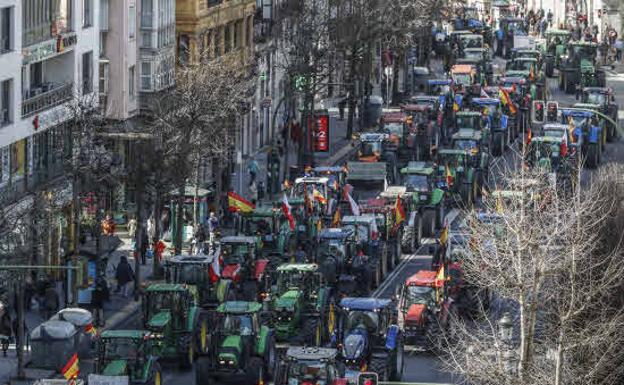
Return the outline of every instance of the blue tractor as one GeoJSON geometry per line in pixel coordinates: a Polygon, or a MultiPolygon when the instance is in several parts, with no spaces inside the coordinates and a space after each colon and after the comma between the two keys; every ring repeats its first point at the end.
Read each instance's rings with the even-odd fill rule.
{"type": "Polygon", "coordinates": [[[509,117],[503,112],[500,99],[494,98],[472,98],[472,110],[479,111],[482,113],[483,126],[490,132],[491,138],[491,152],[493,156],[500,156],[503,154],[506,147],[511,141],[511,134],[508,128],[509,117]]]}
{"type": "Polygon", "coordinates": [[[572,142],[581,150],[581,154],[586,160],[588,168],[597,168],[601,161],[604,139],[603,128],[599,121],[598,116],[595,112],[586,110],[574,109],[569,109],[563,108],[561,111],[561,124],[568,124],[571,135],[572,142]]]}
{"type": "Polygon", "coordinates": [[[394,302],[388,299],[362,298],[346,297],[339,302],[338,321],[335,341],[344,360],[346,367],[346,377],[354,380],[361,371],[377,372],[381,381],[399,381],[402,375],[404,360],[404,354],[403,335],[397,323],[396,307],[394,302]]]}

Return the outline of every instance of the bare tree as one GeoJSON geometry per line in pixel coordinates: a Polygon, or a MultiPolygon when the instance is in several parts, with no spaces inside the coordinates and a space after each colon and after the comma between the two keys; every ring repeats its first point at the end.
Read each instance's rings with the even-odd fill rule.
{"type": "Polygon", "coordinates": [[[489,312],[482,305],[479,313],[483,317],[468,321],[456,319],[451,327],[453,332],[446,342],[444,359],[448,366],[470,384],[612,384],[615,378],[622,379],[621,356],[617,353],[623,338],[617,332],[624,324],[621,300],[613,294],[621,291],[624,283],[624,266],[621,262],[622,252],[622,199],[624,195],[624,180],[620,167],[595,174],[593,182],[587,189],[578,188],[570,194],[563,194],[552,184],[548,174],[538,170],[521,169],[507,174],[506,181],[510,188],[491,192],[484,201],[484,209],[494,214],[495,220],[483,221],[481,213],[466,212],[471,243],[462,252],[461,264],[466,281],[493,292],[496,300],[489,312]],[[517,337],[510,342],[504,341],[499,333],[498,319],[503,311],[509,312],[514,320],[517,337]]]}

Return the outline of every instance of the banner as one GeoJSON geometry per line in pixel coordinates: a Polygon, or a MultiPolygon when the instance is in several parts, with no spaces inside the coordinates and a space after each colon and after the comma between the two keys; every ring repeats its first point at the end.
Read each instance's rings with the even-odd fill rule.
{"type": "Polygon", "coordinates": [[[316,112],[314,118],[310,118],[308,127],[313,134],[314,142],[314,152],[329,152],[329,114],[325,111],[319,111],[321,112],[316,112]]]}

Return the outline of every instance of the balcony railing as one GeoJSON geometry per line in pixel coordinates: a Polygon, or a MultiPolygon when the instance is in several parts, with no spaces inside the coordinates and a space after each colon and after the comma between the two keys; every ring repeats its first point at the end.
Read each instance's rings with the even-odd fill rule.
{"type": "Polygon", "coordinates": [[[31,116],[63,103],[71,99],[73,95],[73,83],[67,83],[65,84],[57,84],[49,85],[35,89],[30,91],[30,95],[24,98],[22,104],[22,117],[26,117],[31,116]]]}

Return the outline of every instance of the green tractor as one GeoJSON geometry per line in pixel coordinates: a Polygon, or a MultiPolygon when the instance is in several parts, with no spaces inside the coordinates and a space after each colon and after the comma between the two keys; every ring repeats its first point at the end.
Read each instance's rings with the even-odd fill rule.
{"type": "Polygon", "coordinates": [[[256,241],[259,251],[265,256],[282,257],[290,251],[294,245],[296,236],[291,230],[288,222],[281,209],[274,207],[257,207],[250,212],[245,213],[241,212],[241,220],[239,224],[239,233],[247,236],[256,237],[256,241]]]}
{"type": "Polygon", "coordinates": [[[546,39],[545,64],[545,75],[549,77],[554,77],[554,69],[559,69],[566,51],[566,47],[570,39],[571,32],[567,30],[553,29],[546,30],[546,39]]]}
{"type": "Polygon", "coordinates": [[[592,42],[586,42],[576,41],[568,44],[567,54],[561,64],[559,75],[559,88],[567,93],[572,93],[585,87],[604,87],[606,83],[606,75],[604,71],[597,68],[597,61],[596,61],[598,45],[592,42]]]}
{"type": "Polygon", "coordinates": [[[217,308],[217,321],[210,336],[210,352],[208,356],[198,359],[195,372],[196,376],[196,384],[206,385],[224,383],[226,380],[237,384],[254,385],[272,378],[276,365],[277,356],[274,330],[261,317],[262,304],[254,302],[228,301],[217,308]]]}
{"type": "Polygon", "coordinates": [[[416,247],[420,245],[422,236],[433,237],[435,234],[435,229],[443,226],[445,214],[445,195],[444,191],[436,186],[435,181],[435,172],[433,165],[423,162],[409,162],[407,166],[401,170],[402,179],[402,183],[405,187],[406,191],[403,197],[406,201],[404,208],[407,215],[406,222],[403,229],[403,236],[401,242],[401,248],[404,253],[415,253],[416,247]]]}
{"type": "Polygon", "coordinates": [[[291,342],[298,345],[319,346],[324,342],[328,342],[334,327],[333,303],[331,297],[331,289],[325,285],[317,264],[311,263],[288,263],[278,266],[277,271],[277,283],[273,291],[272,311],[277,341],[283,342],[291,342]]]}
{"type": "Polygon", "coordinates": [[[130,384],[162,385],[162,371],[158,359],[158,352],[160,345],[160,336],[143,330],[106,330],[101,334],[97,344],[97,357],[95,367],[95,373],[101,376],[110,377],[112,381],[116,377],[127,376],[130,384]]]}
{"type": "Polygon", "coordinates": [[[478,173],[471,160],[473,156],[470,151],[455,149],[443,149],[438,152],[437,184],[444,187],[448,193],[447,197],[449,197],[456,202],[469,206],[473,204],[479,193],[478,173]]]}
{"type": "Polygon", "coordinates": [[[165,283],[154,283],[147,287],[142,295],[142,306],[143,324],[146,329],[153,333],[161,336],[161,343],[159,347],[158,355],[164,358],[171,358],[176,359],[182,368],[188,369],[192,367],[199,346],[196,346],[196,341],[200,340],[201,347],[208,345],[207,334],[201,335],[199,326],[200,322],[201,311],[194,301],[193,295],[186,285],[165,283]]]}
{"type": "Polygon", "coordinates": [[[458,130],[453,136],[451,142],[451,147],[454,149],[463,150],[468,152],[470,157],[469,162],[476,170],[477,184],[481,186],[487,183],[489,174],[489,164],[490,160],[489,147],[487,142],[483,140],[481,131],[479,131],[467,128],[463,128],[458,130]]]}
{"type": "Polygon", "coordinates": [[[615,96],[613,91],[611,88],[601,87],[587,87],[582,90],[581,102],[586,103],[593,104],[598,106],[596,110],[610,118],[613,122],[607,121],[606,124],[607,129],[606,132],[606,137],[607,141],[611,142],[615,140],[618,134],[616,125],[619,119],[618,105],[615,100],[615,96]]]}

